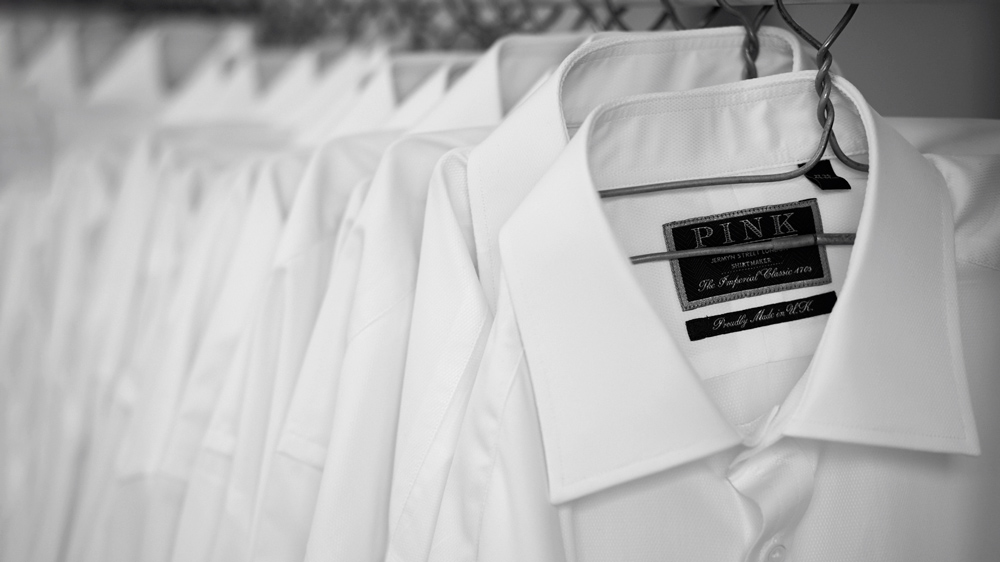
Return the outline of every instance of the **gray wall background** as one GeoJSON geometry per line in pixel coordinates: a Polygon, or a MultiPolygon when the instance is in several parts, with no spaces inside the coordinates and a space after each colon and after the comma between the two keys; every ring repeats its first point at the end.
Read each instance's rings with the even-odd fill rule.
{"type": "MultiPolygon", "coordinates": [[[[885,116],[980,117],[1000,118],[1000,2],[989,3],[899,4],[861,5],[852,21],[831,50],[845,76],[855,84],[874,108],[885,116]]],[[[790,6],[792,16],[816,37],[825,38],[842,14],[846,6],[836,5],[790,6]]],[[[785,26],[776,10],[767,20],[769,25],[785,26]]]]}

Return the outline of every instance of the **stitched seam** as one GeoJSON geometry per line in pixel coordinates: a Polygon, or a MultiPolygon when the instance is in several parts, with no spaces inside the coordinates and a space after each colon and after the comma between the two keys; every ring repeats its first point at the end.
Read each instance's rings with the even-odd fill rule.
{"type": "MultiPolygon", "coordinates": [[[[430,446],[422,456],[415,476],[408,484],[407,492],[402,503],[403,507],[392,528],[393,530],[397,529],[401,522],[407,511],[405,506],[408,504],[412,495],[415,481],[419,478],[419,474],[422,473],[428,457],[430,453],[430,446]]],[[[431,444],[431,448],[441,431],[444,420],[443,416],[435,426],[431,444]]],[[[463,364],[468,369],[471,356],[475,349],[475,347],[469,349],[469,353],[465,357],[463,364]]],[[[482,338],[482,331],[486,323],[485,319],[479,323],[478,329],[482,338]]],[[[448,403],[450,404],[454,398],[455,390],[449,396],[448,403]]],[[[463,370],[463,377],[467,374],[463,370]]]]}
{"type": "Polygon", "coordinates": [[[970,265],[976,266],[991,270],[1000,272],[1000,265],[985,262],[978,260],[974,258],[966,257],[962,257],[956,256],[956,261],[970,265]]]}
{"type": "MultiPolygon", "coordinates": [[[[600,482],[610,473],[622,473],[620,472],[632,473],[634,468],[648,463],[653,460],[658,460],[668,456],[676,456],[687,458],[690,451],[702,448],[702,443],[699,441],[694,441],[680,448],[676,448],[667,453],[660,454],[654,457],[643,459],[609,469],[603,471],[595,476],[584,478],[570,482],[571,486],[578,487],[582,485],[588,485],[595,482],[600,482]]],[[[616,484],[639,479],[642,477],[632,474],[625,480],[617,480],[616,484]]],[[[688,462],[705,457],[712,453],[708,453],[698,457],[691,457],[688,462]]],[[[660,468],[655,470],[649,470],[647,475],[667,469],[665,468],[660,468]]],[[[668,466],[675,467],[679,464],[675,463],[668,466]]]]}
{"type": "MultiPolygon", "coordinates": [[[[718,36],[710,38],[696,37],[686,39],[681,42],[662,44],[663,38],[650,38],[640,41],[632,40],[622,40],[585,54],[570,64],[569,68],[576,68],[589,64],[617,58],[629,58],[686,52],[691,53],[698,52],[728,50],[738,48],[742,45],[742,38],[738,36],[718,36]],[[637,52],[636,45],[658,47],[657,49],[643,52],[637,52]],[[622,47],[633,49],[628,52],[621,52],[622,47]]],[[[775,47],[786,53],[792,53],[792,46],[780,37],[762,36],[760,46],[775,47]]]]}
{"type": "Polygon", "coordinates": [[[478,560],[481,540],[485,521],[487,500],[494,480],[493,475],[496,468],[496,463],[499,451],[499,443],[503,427],[503,421],[506,415],[506,411],[515,382],[516,384],[517,373],[525,359],[525,354],[523,348],[518,359],[514,366],[510,380],[501,410],[501,414],[498,420],[496,433],[494,442],[492,447],[491,462],[487,483],[480,500],[479,505],[483,506],[482,512],[479,515],[479,522],[474,542],[475,547],[474,560],[478,560]]]}
{"type": "Polygon", "coordinates": [[[335,229],[324,229],[324,231],[320,234],[321,238],[312,240],[298,251],[284,259],[281,263],[275,265],[275,269],[286,269],[290,268],[294,261],[298,261],[303,255],[316,250],[321,245],[331,241],[327,238],[335,234],[335,229]]]}
{"type": "Polygon", "coordinates": [[[509,44],[503,45],[502,49],[506,50],[519,56],[532,59],[545,58],[549,58],[555,53],[567,50],[564,45],[556,45],[541,41],[537,41],[530,44],[509,44]]]}
{"type": "MultiPolygon", "coordinates": [[[[560,485],[565,485],[565,477],[562,469],[565,465],[561,438],[562,434],[561,423],[557,420],[556,422],[560,428],[557,435],[548,440],[545,439],[544,430],[542,430],[543,454],[547,447],[546,443],[553,444],[556,449],[555,454],[558,459],[560,470],[560,485]]],[[[516,291],[512,285],[519,285],[516,275],[507,277],[508,290],[510,294],[510,305],[516,319],[518,313],[514,301],[513,295],[516,291]]],[[[534,310],[529,307],[521,312],[528,324],[535,322],[534,310]]],[[[518,330],[522,359],[526,361],[526,353],[520,331],[518,330]]],[[[537,365],[542,371],[546,370],[546,361],[541,357],[536,357],[537,365]]],[[[544,379],[546,395],[551,397],[552,393],[548,379],[544,379]]],[[[528,383],[533,385],[536,379],[532,375],[528,383]]],[[[551,468],[546,459],[547,472],[551,473],[551,468]]],[[[535,408],[538,409],[537,398],[535,408]]],[[[531,369],[529,364],[528,369],[530,374],[531,369]]]]}
{"type": "MultiPolygon", "coordinates": [[[[490,274],[495,275],[494,260],[491,241],[495,238],[493,231],[493,226],[486,206],[485,197],[480,197],[479,203],[480,215],[483,219],[484,230],[487,237],[485,247],[486,252],[485,255],[488,263],[490,274]]],[[[466,184],[467,193],[471,184],[469,176],[470,163],[472,152],[459,159],[464,160],[466,184]]],[[[486,280],[486,277],[481,274],[481,267],[477,269],[481,282],[486,280]]],[[[476,256],[480,263],[482,263],[482,256],[476,256]]],[[[499,292],[494,286],[494,295],[499,292]]],[[[475,239],[474,224],[473,220],[473,236],[475,239]]],[[[470,208],[471,206],[471,192],[470,195],[470,208]]],[[[492,283],[492,277],[488,282],[492,283]]]]}
{"type": "MultiPolygon", "coordinates": [[[[681,52],[729,50],[739,45],[732,45],[707,46],[701,42],[693,40],[681,45],[673,43],[663,46],[668,47],[657,51],[644,53],[628,52],[619,52],[620,47],[636,44],[626,40],[622,40],[603,48],[603,50],[583,54],[576,60],[566,63],[567,71],[561,73],[557,90],[558,94],[558,103],[563,120],[566,113],[563,103],[564,85],[570,73],[569,69],[584,67],[591,64],[617,58],[634,58],[638,56],[655,56],[681,52]],[[691,43],[696,43],[693,48],[691,43]]],[[[772,39],[778,47],[787,46],[787,52],[794,54],[792,47],[778,36],[772,39]]],[[[651,38],[641,42],[643,44],[656,46],[659,39],[651,38]]],[[[720,42],[730,39],[721,37],[716,40],[720,42]]],[[[621,104],[615,104],[611,107],[617,107],[621,104]]],[[[578,123],[571,126],[578,126],[578,123]]]]}
{"type": "Polygon", "coordinates": [[[934,433],[907,430],[903,429],[898,430],[864,427],[859,425],[820,421],[814,420],[804,420],[800,418],[793,418],[795,422],[804,423],[810,425],[817,425],[838,428],[860,429],[871,432],[888,435],[892,435],[901,433],[910,435],[939,438],[954,441],[960,441],[965,439],[965,436],[957,437],[934,433]]]}
{"type": "MultiPolygon", "coordinates": [[[[605,107],[600,116],[595,122],[606,123],[612,123],[617,121],[652,115],[661,115],[692,112],[700,110],[713,109],[721,107],[736,107],[793,97],[799,97],[803,92],[796,91],[784,94],[740,101],[733,100],[733,95],[721,96],[701,97],[693,95],[683,96],[688,99],[696,100],[700,99],[706,102],[705,104],[682,108],[653,108],[643,111],[636,111],[625,115],[610,117],[608,115],[634,104],[631,100],[614,103],[605,107]]],[[[739,91],[739,93],[770,90],[774,88],[758,87],[739,91]]],[[[798,85],[798,82],[789,82],[789,85],[798,85]]]]}
{"type": "MultiPolygon", "coordinates": [[[[292,437],[306,446],[320,448],[325,448],[325,444],[320,443],[313,439],[294,429],[286,429],[284,431],[285,435],[292,437]]],[[[309,464],[314,464],[305,459],[303,459],[301,455],[287,450],[281,447],[277,447],[275,452],[297,461],[309,464]]],[[[284,442],[284,440],[279,437],[279,441],[284,442]]]]}
{"type": "MultiPolygon", "coordinates": [[[[945,242],[946,237],[942,235],[941,248],[942,255],[951,254],[953,260],[957,260],[957,249],[954,238],[953,210],[950,198],[943,197],[947,204],[939,207],[941,231],[945,231],[945,225],[951,223],[952,243],[950,249],[945,242]]],[[[975,420],[971,411],[967,412],[960,409],[960,419],[963,435],[963,439],[969,436],[970,427],[975,428],[975,420]]],[[[952,370],[951,377],[954,387],[950,388],[957,403],[962,401],[957,389],[960,385],[959,376],[957,370],[952,370]]],[[[960,331],[960,320],[957,309],[959,305],[957,295],[957,271],[953,271],[955,275],[954,280],[956,288],[956,292],[953,303],[956,308],[953,319],[954,327],[960,331]]],[[[948,185],[947,181],[940,169],[924,160],[928,165],[936,173],[941,185],[948,185]]],[[[959,358],[964,367],[964,359],[961,355],[962,351],[958,350],[959,358]]],[[[955,361],[953,357],[952,364],[955,361]]]]}
{"type": "Polygon", "coordinates": [[[413,294],[415,290],[411,289],[406,291],[373,318],[360,328],[354,334],[350,336],[347,342],[347,346],[349,346],[366,331],[388,314],[409,296],[413,294]]]}

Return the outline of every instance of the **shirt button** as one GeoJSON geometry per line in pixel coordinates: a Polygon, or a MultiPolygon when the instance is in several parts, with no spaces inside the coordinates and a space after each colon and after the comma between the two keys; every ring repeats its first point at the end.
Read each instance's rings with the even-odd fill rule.
{"type": "Polygon", "coordinates": [[[783,562],[786,558],[786,547],[782,545],[776,545],[770,549],[766,557],[766,562],[783,562]]]}

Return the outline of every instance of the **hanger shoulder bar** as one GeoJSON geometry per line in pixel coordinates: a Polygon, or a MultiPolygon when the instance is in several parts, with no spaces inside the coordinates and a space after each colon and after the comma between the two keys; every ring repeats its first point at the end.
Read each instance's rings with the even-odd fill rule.
{"type": "MultiPolygon", "coordinates": [[[[881,4],[894,5],[917,4],[995,4],[998,0],[785,0],[785,5],[820,4],[881,4]]],[[[677,5],[708,7],[714,7],[718,5],[716,0],[673,0],[677,5]]],[[[774,0],[730,0],[730,5],[739,6],[774,4],[774,0]]],[[[626,0],[628,4],[642,5],[640,4],[660,5],[660,0],[626,0]]]]}
{"type": "Polygon", "coordinates": [[[853,245],[856,235],[852,233],[818,233],[783,237],[759,242],[729,246],[698,248],[700,249],[680,250],[639,255],[629,258],[633,264],[639,264],[695,257],[704,257],[756,251],[773,251],[821,245],[853,245]]]}

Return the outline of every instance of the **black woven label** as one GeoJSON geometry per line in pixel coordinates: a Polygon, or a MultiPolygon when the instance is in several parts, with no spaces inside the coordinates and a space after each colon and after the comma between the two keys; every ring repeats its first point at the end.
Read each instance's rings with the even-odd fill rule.
{"type": "Polygon", "coordinates": [[[758,307],[687,321],[686,328],[691,341],[696,341],[711,337],[828,314],[832,311],[837,299],[834,291],[819,295],[758,307]]]}
{"type": "Polygon", "coordinates": [[[806,178],[821,190],[851,190],[851,185],[847,180],[837,175],[832,166],[830,160],[821,160],[807,172],[805,174],[806,178]]]}
{"type": "MultiPolygon", "coordinates": [[[[792,249],[749,251],[715,256],[683,258],[670,262],[683,310],[690,310],[716,303],[786,290],[830,283],[831,279],[825,249],[819,245],[792,249]]],[[[819,211],[815,198],[799,202],[761,207],[663,224],[667,248],[671,251],[723,246],[736,246],[783,237],[823,232],[819,211]]]]}

